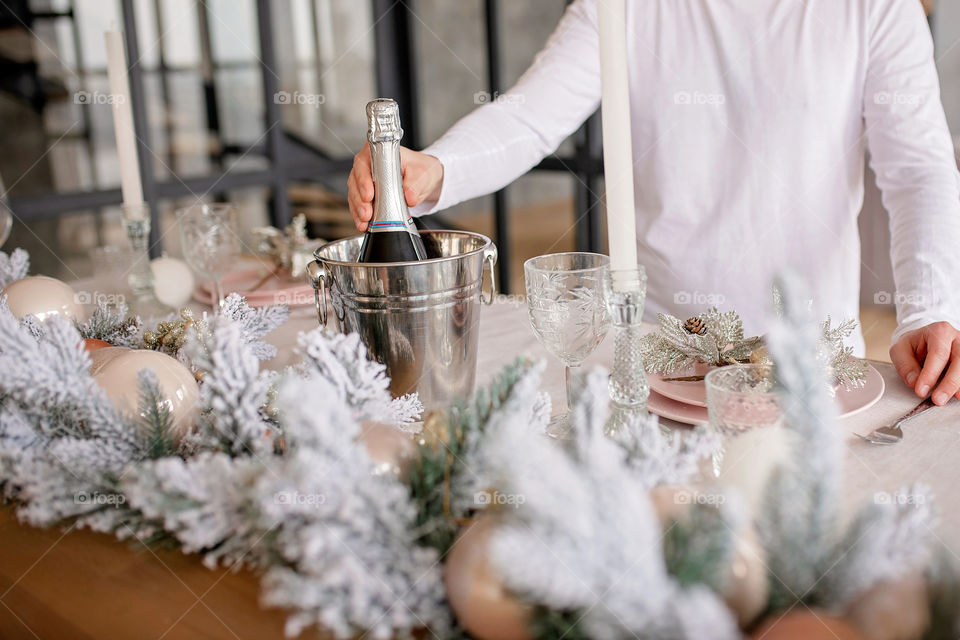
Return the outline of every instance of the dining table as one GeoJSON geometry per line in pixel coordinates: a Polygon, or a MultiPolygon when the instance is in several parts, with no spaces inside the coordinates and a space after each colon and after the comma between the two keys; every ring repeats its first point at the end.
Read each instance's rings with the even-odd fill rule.
{"type": "MultiPolygon", "coordinates": [[[[197,555],[185,555],[175,550],[161,550],[68,526],[41,530],[19,523],[14,504],[0,510],[0,640],[19,638],[283,638],[285,611],[260,606],[258,577],[252,571],[205,567],[197,555]]],[[[835,421],[835,429],[846,446],[843,493],[850,512],[858,505],[877,498],[878,494],[919,483],[928,486],[935,496],[939,520],[933,533],[941,546],[960,562],[960,496],[955,492],[960,478],[960,401],[926,411],[905,426],[903,441],[893,445],[873,445],[855,436],[898,419],[919,401],[889,363],[870,362],[885,380],[883,397],[866,411],[835,421]]],[[[483,385],[520,354],[546,361],[541,388],[551,395],[555,412],[564,408],[563,367],[539,344],[528,322],[527,308],[521,297],[499,296],[494,304],[481,308],[476,384],[483,385]]],[[[279,369],[296,361],[295,345],[298,334],[318,327],[317,314],[311,303],[293,308],[288,322],[266,338],[278,348],[278,354],[262,366],[279,369]]],[[[583,365],[585,369],[612,365],[614,340],[609,335],[583,365]]],[[[677,429],[691,428],[663,419],[662,425],[677,429]]],[[[316,629],[300,637],[325,637],[316,629]]]]}

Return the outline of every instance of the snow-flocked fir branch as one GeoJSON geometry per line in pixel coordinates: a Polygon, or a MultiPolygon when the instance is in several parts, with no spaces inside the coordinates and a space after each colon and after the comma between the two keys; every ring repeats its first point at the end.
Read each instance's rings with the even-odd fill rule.
{"type": "Polygon", "coordinates": [[[857,596],[877,583],[896,580],[913,572],[922,573],[933,559],[935,515],[933,511],[933,496],[926,487],[917,485],[891,494],[882,492],[875,494],[873,501],[861,509],[836,546],[836,564],[824,577],[823,584],[817,588],[817,599],[826,606],[841,607],[848,604],[857,596]]]}
{"type": "Polygon", "coordinates": [[[255,346],[244,334],[242,325],[224,314],[210,320],[207,329],[190,333],[185,348],[194,367],[204,372],[200,398],[200,415],[196,432],[189,440],[189,446],[205,449],[226,449],[235,455],[244,454],[262,455],[273,450],[277,433],[264,411],[270,388],[271,373],[261,372],[255,346]]]}
{"type": "Polygon", "coordinates": [[[646,638],[738,638],[739,634],[731,614],[719,598],[701,583],[685,587],[669,576],[661,545],[662,527],[643,484],[627,462],[625,451],[602,433],[606,418],[606,373],[597,371],[589,375],[574,409],[574,439],[568,452],[554,442],[519,427],[513,418],[523,414],[519,407],[491,418],[488,459],[497,462],[498,491],[524,498],[520,507],[501,511],[502,523],[490,541],[491,562],[511,590],[555,612],[570,612],[581,617],[578,625],[587,637],[601,639],[640,636],[646,638]]]}
{"type": "Polygon", "coordinates": [[[400,635],[425,624],[442,631],[448,624],[436,552],[414,544],[416,511],[405,486],[392,476],[375,476],[375,464],[357,440],[359,419],[333,381],[315,372],[309,380],[290,374],[276,395],[278,413],[285,422],[285,453],[266,446],[255,456],[245,455],[262,427],[253,416],[263,395],[252,346],[237,323],[226,317],[212,322],[198,362],[206,366],[204,404],[216,424],[228,425],[221,450],[197,448],[187,459],[172,455],[151,459],[158,451],[158,427],[170,421],[157,407],[155,381],[148,375],[142,378],[144,401],[139,426],[116,412],[88,373],[89,361],[75,326],[55,318],[41,325],[19,322],[4,307],[0,312],[0,364],[5,372],[30,371],[21,376],[4,376],[0,384],[0,468],[4,496],[17,500],[19,517],[38,527],[66,521],[147,544],[171,536],[185,551],[202,553],[207,564],[246,565],[264,571],[264,603],[293,608],[287,630],[292,634],[317,623],[345,638],[366,631],[378,639],[400,635]]]}
{"type": "Polygon", "coordinates": [[[359,419],[375,418],[379,420],[402,426],[418,420],[424,408],[416,395],[408,395],[395,399],[391,398],[386,366],[369,358],[365,347],[358,334],[345,334],[333,333],[319,328],[300,335],[298,339],[298,353],[304,358],[300,368],[304,375],[318,374],[331,381],[335,393],[351,407],[359,419]]]}
{"type": "Polygon", "coordinates": [[[289,308],[285,305],[276,305],[257,308],[250,307],[242,296],[236,293],[232,293],[226,297],[220,311],[221,315],[240,325],[240,332],[244,339],[250,346],[255,357],[259,360],[267,360],[275,356],[277,352],[276,347],[261,340],[266,335],[285,323],[289,316],[289,308]]]}
{"type": "Polygon", "coordinates": [[[41,425],[41,433],[47,437],[65,435],[81,436],[102,432],[113,434],[122,420],[89,374],[90,359],[72,322],[60,317],[52,317],[41,325],[28,322],[23,323],[14,317],[5,303],[0,303],[0,370],[3,374],[0,384],[0,395],[4,400],[4,405],[15,405],[30,419],[41,425]]]}
{"type": "Polygon", "coordinates": [[[23,249],[17,248],[11,253],[0,252],[0,290],[12,282],[23,278],[27,276],[29,271],[29,254],[23,249]]]}
{"type": "Polygon", "coordinates": [[[114,308],[101,301],[88,320],[76,325],[82,338],[89,339],[98,339],[109,343],[114,346],[122,346],[132,348],[138,348],[142,342],[141,331],[142,330],[139,318],[129,316],[127,306],[122,304],[114,308]]]}
{"type": "Polygon", "coordinates": [[[630,420],[610,436],[626,451],[626,462],[647,488],[659,485],[681,485],[699,476],[701,463],[713,454],[721,444],[721,438],[717,432],[701,425],[688,432],[675,430],[665,431],[660,428],[658,415],[649,414],[631,416],[630,420]]]}
{"type": "Polygon", "coordinates": [[[823,574],[824,562],[839,534],[837,528],[841,515],[842,472],[845,447],[834,425],[836,410],[825,384],[824,370],[817,356],[817,331],[811,315],[801,302],[800,283],[788,279],[779,284],[784,312],[769,334],[769,349],[777,365],[775,373],[779,387],[784,426],[792,438],[792,464],[775,471],[767,490],[760,531],[765,547],[771,550],[769,562],[771,595],[774,608],[788,606],[815,587],[823,574]]]}
{"type": "Polygon", "coordinates": [[[524,397],[530,406],[522,406],[519,414],[514,414],[525,430],[541,433],[549,416],[538,413],[535,408],[543,406],[536,390],[543,364],[536,364],[521,358],[509,365],[487,386],[476,393],[469,401],[462,399],[444,414],[427,417],[421,438],[419,462],[411,469],[408,481],[412,498],[418,507],[417,525],[420,542],[445,554],[452,544],[461,523],[477,506],[472,500],[474,491],[488,489],[490,477],[482,448],[492,418],[504,404],[524,397]]]}
{"type": "Polygon", "coordinates": [[[770,607],[775,610],[791,607],[798,601],[833,608],[841,607],[873,584],[925,569],[931,555],[930,539],[934,524],[931,497],[922,490],[906,491],[881,499],[884,494],[878,494],[874,504],[861,509],[848,529],[841,529],[842,515],[843,465],[846,448],[835,422],[836,407],[824,383],[825,372],[817,345],[821,333],[805,305],[801,285],[789,276],[779,284],[784,312],[768,337],[779,387],[783,422],[792,448],[791,463],[778,468],[770,480],[758,524],[763,546],[768,550],[771,594],[770,607]]]}
{"type": "Polygon", "coordinates": [[[138,404],[140,432],[145,441],[146,454],[150,458],[159,458],[172,455],[176,452],[177,444],[172,434],[173,420],[172,412],[161,390],[154,371],[147,369],[138,372],[139,400],[138,404]]]}
{"type": "Polygon", "coordinates": [[[394,477],[374,475],[372,460],[357,439],[360,427],[329,381],[317,375],[307,379],[291,375],[281,385],[276,401],[286,426],[286,454],[266,454],[261,458],[231,458],[225,453],[205,452],[186,460],[172,457],[150,463],[125,486],[130,502],[151,518],[162,518],[166,530],[174,532],[186,551],[203,553],[207,565],[245,565],[264,569],[264,604],[293,609],[286,630],[294,636],[310,625],[319,625],[344,638],[366,631],[374,638],[387,638],[427,623],[441,630],[448,624],[436,551],[416,546],[413,533],[416,514],[405,486],[394,477]]]}
{"type": "Polygon", "coordinates": [[[723,589],[730,576],[730,559],[733,555],[735,542],[730,532],[736,530],[744,514],[738,510],[728,508],[724,505],[693,504],[683,518],[672,523],[664,533],[663,546],[668,573],[682,586],[705,584],[718,593],[723,589]]]}

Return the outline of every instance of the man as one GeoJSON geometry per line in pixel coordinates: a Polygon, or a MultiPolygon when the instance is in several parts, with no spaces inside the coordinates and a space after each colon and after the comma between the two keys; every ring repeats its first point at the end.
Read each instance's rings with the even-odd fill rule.
{"type": "MultiPolygon", "coordinates": [[[[960,392],[960,259],[960,180],[940,98],[931,37],[920,3],[915,0],[648,0],[626,3],[639,260],[649,273],[647,313],[666,311],[685,318],[703,309],[696,304],[704,295],[740,312],[749,331],[762,332],[767,319],[770,282],[778,271],[789,267],[808,279],[818,312],[839,319],[858,316],[860,253],[857,218],[863,199],[864,158],[867,146],[890,219],[898,324],[890,354],[899,374],[918,396],[943,404],[960,392]]],[[[429,213],[507,185],[550,153],[598,107],[601,87],[595,0],[574,2],[534,63],[506,96],[469,114],[423,153],[403,150],[405,196],[415,215],[429,213]]],[[[357,155],[349,180],[349,204],[361,232],[372,215],[373,187],[366,148],[357,155]]]]}

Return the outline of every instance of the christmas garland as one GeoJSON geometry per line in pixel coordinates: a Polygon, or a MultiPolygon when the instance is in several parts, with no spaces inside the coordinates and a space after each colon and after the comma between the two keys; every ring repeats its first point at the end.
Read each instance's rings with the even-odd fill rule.
{"type": "MultiPolygon", "coordinates": [[[[822,619],[843,615],[866,634],[873,603],[891,588],[922,589],[923,624],[904,637],[954,637],[960,603],[956,574],[934,550],[932,500],[920,487],[874,502],[844,527],[840,525],[843,443],[831,422],[832,404],[822,384],[822,368],[811,355],[816,331],[789,306],[780,327],[768,336],[783,394],[800,401],[783,403],[796,464],[782,465],[772,474],[763,508],[752,515],[733,489],[695,487],[702,461],[719,443],[710,431],[662,433],[654,417],[635,416],[609,437],[606,375],[600,370],[581,378],[573,410],[574,438],[564,447],[541,435],[550,414],[549,400],[537,390],[542,366],[522,360],[507,367],[488,387],[446,412],[429,414],[414,437],[420,406],[414,397],[391,399],[383,366],[369,360],[357,336],[310,331],[298,337],[299,364],[281,372],[261,372],[259,363],[274,352],[261,338],[286,320],[284,308],[252,309],[234,295],[217,318],[182,319],[146,341],[167,350],[200,377],[200,413],[191,435],[176,441],[154,376],[141,372],[139,411],[119,412],[91,375],[84,338],[143,347],[144,327],[102,307],[80,326],[60,317],[18,319],[0,302],[0,489],[25,524],[42,527],[73,525],[111,534],[138,544],[174,544],[212,566],[248,567],[262,575],[262,603],[289,609],[288,635],[316,625],[344,639],[363,632],[374,638],[405,637],[426,626],[438,638],[578,638],[733,638],[794,606],[815,608],[822,619]],[[384,427],[411,447],[408,458],[375,451],[368,434],[384,427]],[[501,587],[495,600],[471,590],[483,579],[501,587]],[[166,342],[161,338],[172,331],[183,338],[166,342]]],[[[26,275],[25,257],[0,255],[0,285],[26,275]]]]}

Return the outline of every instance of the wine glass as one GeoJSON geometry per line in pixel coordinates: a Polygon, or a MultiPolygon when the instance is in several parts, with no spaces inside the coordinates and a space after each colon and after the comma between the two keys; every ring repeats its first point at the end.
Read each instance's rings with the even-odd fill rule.
{"type": "Polygon", "coordinates": [[[610,321],[603,293],[603,283],[610,259],[604,255],[582,252],[571,252],[540,256],[527,260],[524,265],[528,311],[532,328],[541,344],[564,363],[568,411],[555,416],[551,421],[547,431],[549,435],[560,438],[569,434],[570,381],[571,373],[599,346],[609,328],[610,321]]]}
{"type": "Polygon", "coordinates": [[[223,275],[232,267],[240,253],[241,245],[235,208],[228,204],[198,204],[180,209],[176,212],[181,239],[183,254],[190,265],[200,274],[213,282],[217,302],[213,311],[218,312],[224,301],[222,282],[223,275]]]}

